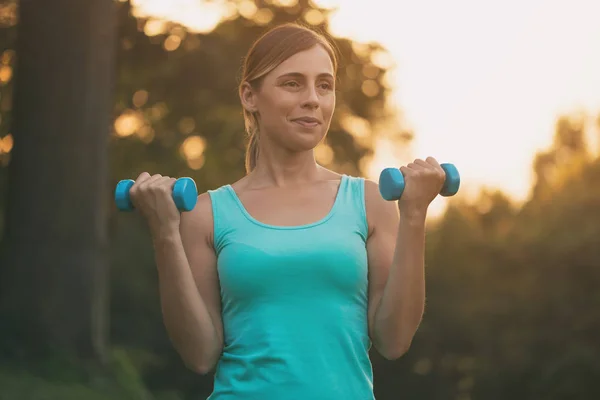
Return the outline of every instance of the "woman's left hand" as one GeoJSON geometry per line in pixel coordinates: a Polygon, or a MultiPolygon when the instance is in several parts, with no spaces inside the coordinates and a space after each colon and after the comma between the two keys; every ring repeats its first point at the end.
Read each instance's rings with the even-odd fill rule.
{"type": "Polygon", "coordinates": [[[445,173],[438,162],[433,157],[429,157],[425,160],[417,159],[407,165],[399,168],[404,177],[405,187],[401,197],[398,201],[398,205],[401,213],[408,214],[413,213],[426,214],[428,206],[439,194],[445,182],[445,173]]]}

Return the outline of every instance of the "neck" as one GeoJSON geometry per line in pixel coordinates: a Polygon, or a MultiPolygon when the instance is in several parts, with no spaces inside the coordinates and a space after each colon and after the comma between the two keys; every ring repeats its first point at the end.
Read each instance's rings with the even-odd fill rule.
{"type": "Polygon", "coordinates": [[[310,182],[318,179],[319,171],[321,167],[317,164],[312,150],[294,153],[281,149],[274,151],[261,148],[255,168],[252,172],[252,181],[259,186],[271,186],[282,187],[310,182]]]}

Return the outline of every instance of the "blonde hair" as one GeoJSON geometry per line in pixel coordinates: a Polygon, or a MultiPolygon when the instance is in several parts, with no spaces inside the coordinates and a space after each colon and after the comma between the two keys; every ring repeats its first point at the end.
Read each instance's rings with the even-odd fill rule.
{"type": "MultiPolygon", "coordinates": [[[[253,89],[257,90],[260,86],[262,78],[274,69],[285,60],[299,52],[307,50],[318,44],[322,46],[328,53],[331,59],[335,73],[337,73],[338,63],[334,45],[323,35],[310,28],[301,25],[297,23],[287,23],[275,27],[268,31],[254,42],[245,58],[239,90],[240,94],[244,83],[250,84],[253,89]]],[[[248,140],[245,163],[247,173],[251,172],[256,166],[259,148],[259,128],[257,114],[249,111],[244,108],[243,113],[248,140]]]]}

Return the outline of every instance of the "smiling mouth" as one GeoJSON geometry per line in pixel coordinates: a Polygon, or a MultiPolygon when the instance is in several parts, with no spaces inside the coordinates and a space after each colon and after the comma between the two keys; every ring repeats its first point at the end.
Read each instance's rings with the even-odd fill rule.
{"type": "Polygon", "coordinates": [[[308,127],[310,128],[318,126],[320,124],[318,120],[310,118],[304,118],[300,119],[296,119],[291,121],[304,127],[308,127]]]}

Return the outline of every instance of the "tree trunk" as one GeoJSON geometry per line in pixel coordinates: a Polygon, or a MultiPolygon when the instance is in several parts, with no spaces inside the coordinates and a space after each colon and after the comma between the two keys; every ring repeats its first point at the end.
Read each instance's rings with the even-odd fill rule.
{"type": "Polygon", "coordinates": [[[9,169],[9,184],[0,294],[4,333],[12,333],[12,350],[23,352],[46,350],[65,352],[84,358],[103,360],[108,340],[108,257],[107,216],[109,203],[107,150],[110,125],[114,74],[115,26],[115,5],[113,0],[20,0],[19,13],[13,132],[14,142],[9,169]]]}

